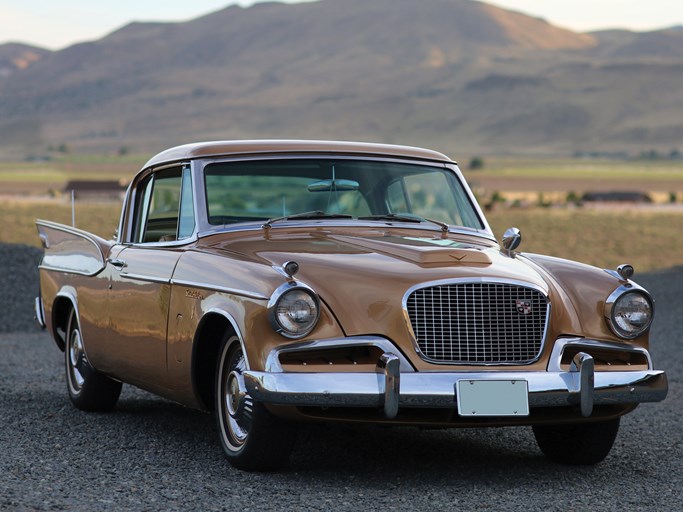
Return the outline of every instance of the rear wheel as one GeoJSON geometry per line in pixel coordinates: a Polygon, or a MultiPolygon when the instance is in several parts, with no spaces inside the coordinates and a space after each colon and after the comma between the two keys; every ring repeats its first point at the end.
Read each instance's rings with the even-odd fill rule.
{"type": "Polygon", "coordinates": [[[83,340],[76,313],[72,311],[69,318],[65,351],[65,361],[67,388],[71,402],[79,409],[87,411],[108,411],[114,407],[120,395],[122,384],[95,370],[88,361],[84,350],[83,340]]]}
{"type": "Polygon", "coordinates": [[[233,336],[222,343],[216,374],[216,417],[220,440],[227,458],[235,468],[250,471],[269,471],[279,469],[286,465],[296,438],[296,429],[292,424],[270,414],[262,404],[253,400],[246,392],[242,373],[246,370],[246,361],[240,344],[237,338],[233,336]]]}
{"type": "Polygon", "coordinates": [[[618,433],[620,418],[610,420],[591,423],[564,425],[543,425],[533,426],[533,431],[537,442],[542,452],[550,459],[561,464],[572,465],[592,465],[601,462],[609,454],[618,433]]]}

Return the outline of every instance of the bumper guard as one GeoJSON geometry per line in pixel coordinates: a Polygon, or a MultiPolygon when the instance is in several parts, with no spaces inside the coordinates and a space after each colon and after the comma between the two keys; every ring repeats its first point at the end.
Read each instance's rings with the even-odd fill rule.
{"type": "Polygon", "coordinates": [[[662,401],[669,391],[666,374],[659,370],[594,372],[594,358],[583,352],[576,354],[569,371],[485,372],[400,372],[400,357],[390,352],[385,352],[380,358],[375,373],[286,373],[250,371],[243,372],[247,391],[255,400],[274,405],[334,407],[381,407],[389,420],[397,415],[399,408],[456,408],[456,382],[463,380],[496,380],[527,381],[529,408],[579,406],[583,416],[590,416],[595,405],[633,404],[662,401]]]}

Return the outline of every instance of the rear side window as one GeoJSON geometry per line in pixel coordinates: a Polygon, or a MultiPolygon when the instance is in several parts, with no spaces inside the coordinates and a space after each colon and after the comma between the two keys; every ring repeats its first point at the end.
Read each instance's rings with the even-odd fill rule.
{"type": "Polygon", "coordinates": [[[190,237],[194,231],[195,224],[191,175],[189,169],[176,168],[157,172],[153,174],[139,186],[139,198],[136,207],[136,216],[133,243],[149,243],[168,242],[190,237]]]}

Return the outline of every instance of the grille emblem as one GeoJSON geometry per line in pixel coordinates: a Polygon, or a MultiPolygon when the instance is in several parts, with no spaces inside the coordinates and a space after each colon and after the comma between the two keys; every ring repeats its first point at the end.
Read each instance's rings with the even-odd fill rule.
{"type": "Polygon", "coordinates": [[[516,301],[516,308],[518,313],[522,315],[530,315],[532,312],[532,305],[531,301],[518,299],[516,301]]]}

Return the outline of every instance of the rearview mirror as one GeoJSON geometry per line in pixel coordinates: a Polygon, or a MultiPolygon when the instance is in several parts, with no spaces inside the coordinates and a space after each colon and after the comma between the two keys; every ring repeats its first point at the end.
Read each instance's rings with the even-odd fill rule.
{"type": "Polygon", "coordinates": [[[503,236],[502,240],[502,244],[505,251],[509,254],[516,249],[520,245],[522,238],[521,232],[517,227],[513,227],[506,230],[503,236]]]}
{"type": "Polygon", "coordinates": [[[358,190],[360,186],[358,182],[353,180],[339,179],[331,179],[329,180],[323,180],[309,184],[308,187],[308,191],[313,192],[347,191],[354,191],[358,190]]]}

